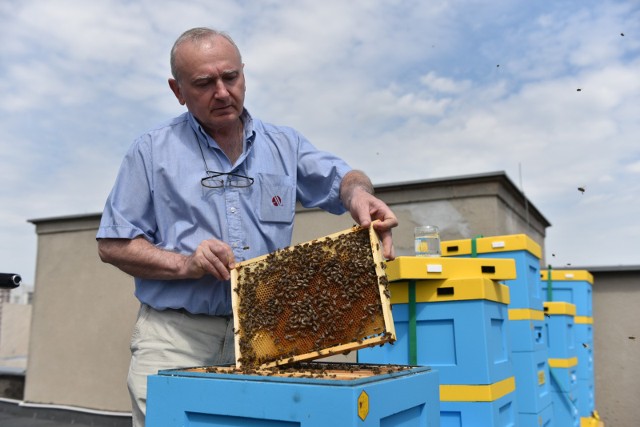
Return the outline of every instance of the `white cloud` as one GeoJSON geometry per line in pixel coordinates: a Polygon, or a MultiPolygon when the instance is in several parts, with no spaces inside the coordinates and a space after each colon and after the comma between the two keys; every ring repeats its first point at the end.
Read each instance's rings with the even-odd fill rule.
{"type": "Polygon", "coordinates": [[[625,170],[633,174],[640,174],[640,160],[638,160],[634,162],[627,165],[626,164],[625,170]]]}
{"type": "Polygon", "coordinates": [[[468,90],[471,86],[471,82],[467,80],[460,82],[444,77],[439,77],[435,72],[429,72],[429,73],[421,77],[420,80],[427,88],[439,93],[445,93],[458,94],[468,90]]]}

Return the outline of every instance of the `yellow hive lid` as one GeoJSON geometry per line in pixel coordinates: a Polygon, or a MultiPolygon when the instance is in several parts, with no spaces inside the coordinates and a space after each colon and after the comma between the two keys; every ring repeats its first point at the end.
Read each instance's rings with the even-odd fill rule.
{"type": "MultiPolygon", "coordinates": [[[[552,281],[585,281],[593,285],[593,276],[589,271],[585,270],[552,270],[551,275],[552,281]]],[[[541,270],[541,278],[544,282],[548,280],[548,270],[544,269],[545,270],[541,270]]]]}
{"type": "MultiPolygon", "coordinates": [[[[415,281],[415,302],[420,303],[429,303],[468,300],[488,300],[506,304],[510,303],[509,287],[486,278],[459,278],[457,279],[427,280],[419,280],[415,281]]],[[[391,297],[391,304],[404,304],[408,303],[410,299],[409,292],[409,281],[399,281],[388,284],[391,297]]]]}
{"type": "Polygon", "coordinates": [[[570,303],[566,302],[554,301],[546,301],[543,303],[545,314],[550,315],[563,315],[576,316],[576,308],[575,304],[570,303]]]}
{"type": "MultiPolygon", "coordinates": [[[[476,243],[476,252],[484,254],[521,250],[525,250],[540,259],[542,253],[540,245],[528,236],[524,234],[517,234],[515,235],[509,235],[482,237],[475,239],[476,243]]],[[[443,241],[441,247],[443,256],[468,255],[472,254],[472,239],[463,239],[459,240],[443,241]]]]}
{"type": "Polygon", "coordinates": [[[402,256],[386,263],[386,272],[389,282],[400,280],[415,279],[423,279],[427,280],[434,279],[473,278],[487,278],[493,280],[512,280],[516,278],[515,260],[511,259],[469,258],[431,257],[416,257],[402,256]]]}

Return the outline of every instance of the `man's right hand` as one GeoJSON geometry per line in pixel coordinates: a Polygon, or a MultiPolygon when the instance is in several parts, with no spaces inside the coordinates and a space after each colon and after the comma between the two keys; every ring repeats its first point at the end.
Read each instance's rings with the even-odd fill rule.
{"type": "Polygon", "coordinates": [[[124,272],[136,277],[165,280],[190,278],[197,279],[209,274],[220,280],[229,280],[230,276],[229,270],[235,267],[235,260],[232,249],[224,242],[214,239],[202,241],[193,254],[187,256],[158,248],[142,237],[131,239],[114,239],[104,238],[98,240],[98,249],[101,260],[115,266],[124,272]]]}
{"type": "Polygon", "coordinates": [[[188,276],[194,278],[199,278],[206,274],[210,274],[221,280],[229,280],[230,276],[229,271],[235,267],[235,258],[232,250],[229,245],[224,242],[214,239],[210,239],[201,242],[196,250],[193,254],[186,258],[185,266],[188,276]]]}

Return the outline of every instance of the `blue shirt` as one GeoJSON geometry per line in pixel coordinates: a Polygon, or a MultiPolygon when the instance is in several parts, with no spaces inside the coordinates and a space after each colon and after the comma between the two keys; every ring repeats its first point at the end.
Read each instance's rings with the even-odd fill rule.
{"type": "MultiPolygon", "coordinates": [[[[214,238],[227,242],[232,248],[237,262],[248,259],[291,245],[296,199],[305,207],[318,207],[335,214],[346,212],[339,198],[340,181],[351,168],[343,161],[334,155],[318,150],[299,133],[291,128],[271,125],[253,118],[244,110],[244,152],[233,166],[212,138],[206,134],[192,115],[187,112],[167,123],[144,134],[134,142],[125,157],[103,212],[97,238],[120,238],[131,239],[142,236],[159,248],[183,254],[192,254],[202,240],[214,238]],[[221,188],[207,188],[201,185],[201,179],[206,176],[203,154],[209,170],[236,173],[254,178],[254,183],[250,187],[238,188],[227,185],[221,188]]],[[[135,295],[142,302],[158,310],[183,308],[194,314],[227,315],[232,313],[229,281],[219,281],[208,275],[198,280],[156,280],[135,278],[135,295]]]]}

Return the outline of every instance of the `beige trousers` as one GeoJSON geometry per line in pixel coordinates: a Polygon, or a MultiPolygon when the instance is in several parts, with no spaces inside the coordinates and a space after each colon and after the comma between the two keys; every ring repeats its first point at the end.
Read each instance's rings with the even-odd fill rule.
{"type": "Polygon", "coordinates": [[[147,376],[156,374],[160,370],[214,365],[231,364],[235,363],[234,350],[233,318],[202,315],[193,315],[175,310],[157,311],[143,304],[140,309],[131,340],[131,361],[128,376],[128,386],[132,402],[133,427],[143,427],[145,423],[147,386],[147,376]]]}

